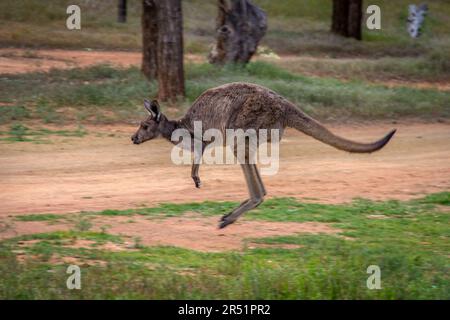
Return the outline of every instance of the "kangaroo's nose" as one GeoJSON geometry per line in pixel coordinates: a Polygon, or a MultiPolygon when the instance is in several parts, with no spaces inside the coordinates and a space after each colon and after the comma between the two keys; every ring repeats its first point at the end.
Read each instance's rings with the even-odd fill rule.
{"type": "Polygon", "coordinates": [[[132,136],[131,139],[134,144],[139,144],[139,140],[137,136],[132,136]]]}

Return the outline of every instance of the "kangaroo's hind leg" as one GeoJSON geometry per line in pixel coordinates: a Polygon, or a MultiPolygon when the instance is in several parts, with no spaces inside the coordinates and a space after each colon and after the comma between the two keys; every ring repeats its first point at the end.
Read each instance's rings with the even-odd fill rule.
{"type": "MultiPolygon", "coordinates": [[[[267,193],[263,183],[259,174],[259,171],[256,165],[257,164],[251,164],[250,166],[256,178],[255,180],[256,180],[255,186],[252,185],[254,192],[253,193],[256,198],[258,194],[263,196],[260,197],[264,197],[267,193]]],[[[222,215],[221,221],[223,221],[237,210],[244,205],[246,205],[252,199],[250,198],[241,203],[240,205],[231,212],[223,216],[222,215]]],[[[249,186],[249,193],[250,197],[252,196],[251,190],[249,186]]],[[[243,169],[245,175],[245,170],[243,167],[243,169]]]]}
{"type": "Polygon", "coordinates": [[[263,183],[258,169],[256,165],[257,164],[252,164],[252,169],[257,177],[259,186],[264,196],[267,194],[265,187],[263,183]]]}
{"type": "Polygon", "coordinates": [[[263,202],[263,200],[265,193],[264,187],[261,182],[257,175],[257,169],[255,165],[249,164],[241,164],[242,169],[245,177],[249,193],[250,198],[242,203],[238,207],[228,214],[222,217],[219,228],[223,228],[237,220],[239,216],[248,211],[256,207],[263,202]]]}

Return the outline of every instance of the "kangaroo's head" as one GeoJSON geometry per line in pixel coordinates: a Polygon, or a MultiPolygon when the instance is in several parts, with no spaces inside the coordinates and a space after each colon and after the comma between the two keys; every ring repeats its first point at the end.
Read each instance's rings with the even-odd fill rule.
{"type": "Polygon", "coordinates": [[[164,116],[161,114],[158,102],[155,100],[151,101],[151,102],[145,99],[144,102],[144,106],[147,111],[149,115],[145,120],[141,122],[139,127],[135,134],[130,138],[134,144],[139,144],[157,137],[160,135],[160,122],[164,116]]]}

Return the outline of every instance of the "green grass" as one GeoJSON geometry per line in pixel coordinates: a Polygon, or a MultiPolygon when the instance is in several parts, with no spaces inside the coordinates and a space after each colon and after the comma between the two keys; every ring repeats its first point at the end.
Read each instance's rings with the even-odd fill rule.
{"type": "Polygon", "coordinates": [[[48,138],[50,136],[77,137],[84,137],[88,132],[81,127],[79,127],[75,130],[52,130],[44,128],[32,129],[20,123],[16,123],[11,125],[9,131],[0,131],[0,141],[15,142],[23,142],[44,143],[48,143],[50,142],[48,138]]]}
{"type": "Polygon", "coordinates": [[[20,215],[15,217],[16,220],[21,221],[52,221],[59,220],[65,218],[61,215],[51,214],[29,214],[25,215],[20,215]]]}
{"type": "Polygon", "coordinates": [[[441,192],[443,193],[439,193],[431,194],[422,199],[418,200],[419,202],[424,203],[428,203],[444,205],[450,205],[450,198],[446,192],[441,192]]]}
{"type": "Polygon", "coordinates": [[[16,239],[20,241],[39,240],[41,241],[39,245],[53,243],[59,245],[63,243],[71,243],[65,240],[70,240],[72,241],[80,239],[91,240],[98,244],[103,244],[107,242],[119,243],[124,242],[120,236],[112,235],[106,233],[100,232],[85,231],[73,230],[68,231],[57,231],[48,233],[44,233],[25,235],[16,239]]]}
{"type": "Polygon", "coordinates": [[[298,105],[309,114],[318,118],[327,120],[349,118],[372,119],[381,118],[394,118],[416,116],[425,118],[444,117],[448,114],[450,94],[446,92],[440,92],[432,90],[422,90],[403,87],[393,88],[387,88],[380,85],[370,85],[359,82],[344,82],[328,78],[310,78],[290,73],[271,64],[260,62],[256,62],[248,65],[245,69],[241,69],[229,67],[222,70],[217,69],[209,65],[192,65],[188,72],[192,77],[192,82],[187,82],[188,97],[196,97],[204,90],[215,85],[235,81],[246,81],[263,85],[281,94],[298,105]]]}
{"type": "MultiPolygon", "coordinates": [[[[450,231],[449,210],[443,211],[441,207],[450,204],[450,191],[411,201],[371,201],[359,199],[349,204],[331,205],[304,203],[288,198],[272,199],[265,202],[257,210],[246,215],[245,219],[261,219],[271,221],[313,221],[328,222],[344,231],[339,235],[300,235],[251,239],[246,240],[269,244],[298,244],[298,248],[288,249],[274,247],[215,253],[207,253],[173,247],[145,247],[136,239],[134,249],[117,252],[101,250],[98,245],[108,242],[124,243],[120,236],[88,231],[70,231],[28,235],[0,242],[0,299],[227,299],[450,299],[450,291],[448,271],[449,265],[448,255],[450,231]],[[80,261],[82,273],[82,290],[66,290],[67,264],[57,265],[50,262],[52,257],[76,257],[80,261]],[[369,290],[366,286],[368,265],[378,265],[381,270],[381,290],[369,290]],[[87,248],[74,248],[69,245],[80,238],[95,242],[87,248]],[[15,256],[24,252],[31,257],[23,263],[18,263],[15,256]],[[18,243],[25,240],[40,240],[18,250],[18,243]],[[103,261],[106,265],[86,264],[90,261],[103,261]]],[[[235,204],[206,202],[194,204],[168,204],[153,208],[154,212],[177,214],[194,211],[204,215],[221,214],[235,204]]],[[[143,214],[138,211],[117,211],[116,214],[143,214]]],[[[104,215],[105,211],[91,214],[104,215]]],[[[107,214],[114,215],[110,209],[107,214]]]]}
{"type": "Polygon", "coordinates": [[[399,80],[414,84],[414,82],[448,82],[450,79],[450,45],[444,48],[440,47],[423,56],[413,57],[382,57],[375,59],[370,59],[358,57],[350,59],[318,58],[300,56],[296,58],[273,60],[273,63],[292,72],[302,74],[310,74],[342,79],[385,82],[392,80],[397,81],[399,80]]]}
{"type": "MultiPolygon", "coordinates": [[[[309,114],[322,120],[345,119],[392,119],[408,117],[419,117],[426,119],[447,118],[450,114],[450,93],[425,89],[417,89],[402,87],[390,88],[379,85],[370,85],[356,81],[346,82],[329,78],[310,78],[295,74],[267,62],[253,62],[244,67],[228,66],[220,68],[207,64],[186,64],[186,98],[170,116],[180,117],[191,103],[204,91],[212,87],[235,81],[245,81],[263,85],[279,93],[298,105],[309,114]]],[[[1,108],[6,112],[0,113],[0,123],[7,123],[37,119],[45,123],[63,124],[68,123],[110,123],[137,120],[146,115],[142,105],[143,98],[156,96],[156,84],[145,80],[137,68],[117,69],[104,65],[82,69],[62,70],[53,70],[48,73],[37,72],[24,75],[17,75],[0,78],[0,100],[12,104],[1,108]]]]}
{"type": "Polygon", "coordinates": [[[165,203],[159,205],[155,207],[121,210],[116,210],[110,209],[98,212],[88,213],[89,214],[97,215],[116,216],[143,215],[162,217],[168,217],[179,216],[187,212],[195,212],[200,213],[203,215],[211,215],[224,214],[234,208],[238,204],[233,202],[220,202],[220,203],[209,201],[198,203],[190,203],[181,205],[177,204],[165,203]]]}

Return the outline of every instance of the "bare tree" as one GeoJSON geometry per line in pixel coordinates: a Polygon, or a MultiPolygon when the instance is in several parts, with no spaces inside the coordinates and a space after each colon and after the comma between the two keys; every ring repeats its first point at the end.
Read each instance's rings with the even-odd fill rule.
{"type": "Polygon", "coordinates": [[[125,23],[127,18],[127,0],[118,0],[118,14],[117,21],[120,23],[125,23]]]}
{"type": "Polygon", "coordinates": [[[158,33],[157,58],[158,72],[157,76],[159,85],[158,96],[159,100],[174,100],[178,96],[185,96],[183,59],[183,37],[182,14],[181,0],[166,0],[157,2],[158,10],[158,33]]]}
{"type": "Polygon", "coordinates": [[[143,39],[143,51],[142,72],[150,79],[157,79],[159,84],[158,93],[158,98],[163,101],[169,100],[174,101],[180,96],[185,96],[183,57],[183,37],[181,0],[167,0],[163,1],[143,0],[143,13],[142,17],[143,39]]]}
{"type": "Polygon", "coordinates": [[[362,0],[350,0],[349,6],[348,27],[348,32],[349,36],[354,38],[358,40],[362,40],[362,31],[361,29],[363,13],[362,8],[362,0]]]}
{"type": "Polygon", "coordinates": [[[158,32],[158,28],[156,16],[156,6],[153,0],[143,0],[142,20],[141,23],[142,27],[143,43],[142,68],[141,69],[144,75],[150,80],[155,80],[157,77],[157,54],[158,32]]]}
{"type": "Polygon", "coordinates": [[[335,33],[341,35],[345,37],[352,37],[361,41],[362,37],[361,25],[362,19],[362,0],[333,0],[332,23],[331,30],[335,33]]]}
{"type": "Polygon", "coordinates": [[[265,34],[267,27],[267,15],[263,10],[253,4],[248,0],[218,0],[217,35],[217,41],[210,53],[208,58],[211,63],[221,64],[226,63],[247,63],[256,51],[259,42],[265,34]]]}

